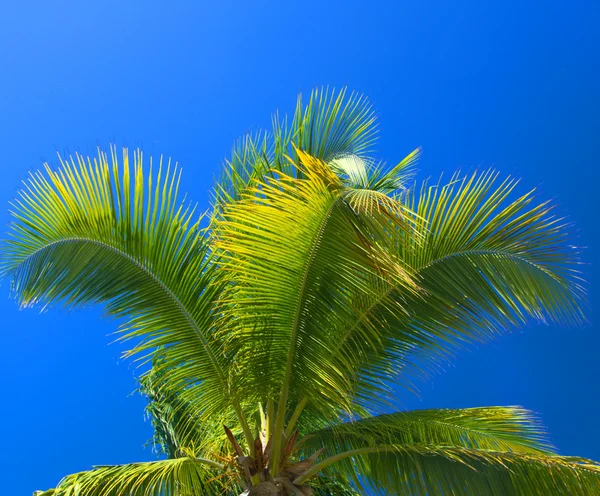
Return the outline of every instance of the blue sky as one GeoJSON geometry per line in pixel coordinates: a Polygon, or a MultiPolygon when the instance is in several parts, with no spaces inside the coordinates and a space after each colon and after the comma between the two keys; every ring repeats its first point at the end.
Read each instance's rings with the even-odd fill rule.
{"type": "MultiPolygon", "coordinates": [[[[245,132],[267,126],[273,110],[292,111],[296,95],[322,85],[345,86],[366,94],[376,106],[381,130],[377,156],[394,162],[419,145],[424,146],[420,178],[490,166],[523,178],[522,190],[539,185],[542,196],[555,199],[579,230],[578,244],[586,246],[584,272],[590,284],[589,325],[574,329],[533,325],[488,345],[460,354],[454,365],[421,386],[420,398],[397,392],[407,408],[454,407],[519,404],[540,413],[561,453],[600,458],[600,432],[597,427],[600,336],[596,330],[599,238],[597,197],[600,156],[600,4],[596,2],[512,2],[192,2],[43,2],[5,2],[0,8],[0,89],[1,225],[8,224],[8,205],[28,171],[40,167],[44,159],[56,164],[55,151],[93,153],[97,145],[141,146],[146,154],[173,156],[183,167],[183,190],[206,206],[209,186],[233,140],[245,132]]],[[[3,355],[0,365],[4,401],[0,413],[4,433],[0,456],[5,494],[20,495],[55,485],[62,475],[92,466],[150,459],[154,456],[144,445],[152,433],[143,416],[143,400],[133,394],[135,367],[118,359],[123,346],[109,344],[116,323],[101,318],[101,309],[61,311],[18,310],[4,282],[0,289],[3,355]]]]}

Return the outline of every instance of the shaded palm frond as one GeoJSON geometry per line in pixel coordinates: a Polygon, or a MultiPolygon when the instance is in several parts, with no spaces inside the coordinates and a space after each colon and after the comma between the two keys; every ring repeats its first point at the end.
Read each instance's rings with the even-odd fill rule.
{"type": "Polygon", "coordinates": [[[350,483],[341,481],[333,477],[329,477],[321,475],[310,480],[310,486],[314,491],[314,496],[363,496],[363,494],[350,483]]]}
{"type": "Polygon", "coordinates": [[[241,434],[237,420],[233,412],[224,412],[220,414],[213,414],[208,418],[198,411],[190,401],[186,400],[178,389],[173,387],[160,376],[160,371],[152,369],[141,377],[139,391],[148,401],[146,408],[146,414],[152,423],[154,431],[152,442],[155,451],[163,454],[168,458],[176,458],[182,456],[188,449],[192,449],[197,456],[206,457],[226,458],[231,455],[229,443],[221,428],[223,424],[233,425],[237,435],[241,434]]]}
{"type": "MultiPolygon", "coordinates": [[[[564,457],[556,455],[534,454],[467,448],[415,444],[407,446],[399,445],[382,445],[375,447],[361,448],[338,455],[315,466],[314,471],[324,471],[332,477],[349,478],[364,491],[368,490],[374,494],[409,494],[417,496],[446,496],[450,494],[457,496],[483,495],[498,496],[546,496],[550,494],[559,496],[588,496],[600,492],[600,465],[590,460],[574,457],[564,457]]],[[[304,476],[294,482],[303,483],[304,476]]]]}

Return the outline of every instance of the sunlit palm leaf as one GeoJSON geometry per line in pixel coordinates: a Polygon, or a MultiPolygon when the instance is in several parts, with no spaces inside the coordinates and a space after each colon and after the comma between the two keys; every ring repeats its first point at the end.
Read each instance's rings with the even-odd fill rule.
{"type": "Polygon", "coordinates": [[[311,93],[308,103],[304,105],[301,94],[298,98],[295,113],[290,123],[287,118],[281,119],[276,114],[273,118],[273,128],[271,133],[260,132],[253,135],[246,135],[235,143],[230,158],[225,162],[221,176],[215,188],[215,202],[219,210],[227,203],[239,199],[253,180],[260,179],[277,171],[293,177],[302,177],[302,171],[294,167],[298,160],[295,149],[299,149],[315,157],[325,161],[349,155],[365,159],[376,138],[375,117],[370,104],[363,96],[353,93],[348,95],[345,88],[338,92],[321,89],[311,93]],[[291,163],[286,156],[290,156],[294,159],[291,163]]]}
{"type": "MultiPolygon", "coordinates": [[[[365,213],[352,204],[351,193],[326,163],[297,150],[303,172],[301,179],[280,174],[274,181],[254,183],[241,200],[227,207],[215,227],[218,246],[226,263],[224,267],[235,282],[224,299],[222,329],[235,356],[238,372],[234,381],[244,389],[257,391],[256,402],[279,397],[274,446],[276,452],[280,448],[278,434],[282,428],[288,400],[297,401],[308,398],[314,407],[327,406],[321,413],[328,416],[350,413],[355,377],[353,373],[361,364],[360,353],[331,356],[330,351],[342,336],[329,331],[344,327],[338,324],[354,315],[353,300],[347,295],[369,292],[374,281],[388,280],[415,292],[415,287],[400,260],[389,257],[388,252],[377,240],[388,242],[389,236],[381,236],[380,230],[408,236],[411,229],[398,203],[395,211],[383,204],[378,211],[365,213]]],[[[355,343],[359,348],[380,346],[378,332],[364,333],[355,343]]]]}
{"type": "Polygon", "coordinates": [[[14,204],[11,237],[3,250],[2,273],[11,276],[13,292],[23,305],[46,304],[61,302],[72,305],[103,303],[110,314],[125,318],[121,330],[125,338],[135,338],[137,342],[130,353],[147,354],[157,347],[162,347],[162,368],[171,385],[179,384],[193,390],[197,412],[221,412],[233,403],[227,381],[230,364],[223,353],[220,341],[214,337],[212,306],[219,289],[219,276],[210,262],[205,234],[192,207],[184,205],[177,199],[180,171],[175,167],[168,166],[144,176],[141,152],[135,152],[133,167],[126,149],[120,166],[114,148],[111,153],[112,165],[104,152],[92,160],[79,156],[69,161],[61,161],[61,167],[55,171],[47,166],[45,172],[32,175],[14,204]]]}
{"type": "MultiPolygon", "coordinates": [[[[237,383],[252,382],[251,388],[261,395],[257,400],[277,396],[282,383],[292,377],[289,398],[298,400],[306,396],[320,401],[326,398],[341,408],[348,406],[352,365],[349,361],[337,367],[334,360],[323,360],[340,337],[328,331],[336,328],[336,323],[355,313],[347,294],[359,294],[370,291],[373,280],[393,281],[410,291],[413,286],[409,275],[397,260],[386,260],[386,253],[377,244],[369,242],[369,237],[375,234],[377,216],[372,213],[363,217],[353,209],[346,196],[349,192],[326,164],[299,151],[305,176],[302,180],[284,176],[267,183],[256,183],[245,198],[225,210],[224,219],[216,225],[217,244],[227,262],[225,269],[230,272],[235,283],[225,300],[225,319],[221,327],[227,335],[228,345],[240,359],[237,363],[239,369],[237,383]]],[[[404,234],[410,229],[398,213],[386,211],[383,222],[391,228],[390,218],[397,216],[395,228],[404,234]]],[[[376,346],[377,334],[369,336],[365,332],[361,346],[376,346]]]]}
{"type": "Polygon", "coordinates": [[[193,496],[199,494],[210,496],[217,496],[223,494],[224,490],[229,490],[233,494],[239,494],[239,486],[235,483],[234,474],[225,472],[222,466],[215,466],[207,465],[204,461],[190,457],[184,457],[174,459],[151,462],[112,466],[98,467],[90,471],[73,474],[64,478],[55,489],[54,496],[118,496],[133,495],[156,496],[193,496]]]}

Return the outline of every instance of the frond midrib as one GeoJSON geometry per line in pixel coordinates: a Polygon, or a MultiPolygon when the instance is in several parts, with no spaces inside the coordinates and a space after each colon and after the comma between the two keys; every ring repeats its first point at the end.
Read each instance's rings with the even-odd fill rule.
{"type": "MultiPolygon", "coordinates": [[[[496,255],[519,262],[521,262],[532,266],[550,277],[563,287],[565,282],[563,281],[546,269],[525,258],[515,254],[507,253],[503,250],[464,250],[449,254],[434,260],[416,269],[415,272],[417,274],[447,260],[464,256],[477,255],[496,255]]],[[[391,284],[367,309],[366,311],[362,312],[361,316],[355,321],[353,326],[348,330],[341,340],[339,345],[336,350],[341,349],[357,327],[371,314],[374,309],[381,305],[388,296],[400,286],[396,284],[391,284]]]]}
{"type": "MultiPolygon", "coordinates": [[[[530,446],[529,444],[510,440],[500,436],[492,432],[453,423],[446,421],[434,419],[405,419],[404,423],[420,424],[432,424],[441,426],[447,428],[475,434],[475,435],[498,439],[507,443],[519,445],[541,454],[550,454],[550,452],[530,446]]],[[[324,433],[328,432],[335,436],[336,425],[320,431],[324,433]]],[[[413,444],[422,445],[422,441],[415,443],[398,443],[399,445],[406,446],[413,444]]],[[[309,436],[318,436],[319,431],[309,434],[309,436]]],[[[349,433],[341,433],[341,435],[346,435],[349,433]]],[[[363,420],[370,420],[370,418],[366,418],[363,420]]],[[[355,434],[360,436],[360,432],[355,434]]],[[[400,430],[402,428],[396,428],[400,430]]],[[[344,425],[339,426],[343,427],[344,425]]]]}
{"type": "Polygon", "coordinates": [[[216,358],[212,352],[207,341],[195,320],[174,292],[155,274],[144,264],[126,252],[110,244],[89,237],[80,236],[76,237],[67,237],[44,245],[33,252],[23,259],[18,265],[24,264],[39,253],[61,244],[77,243],[90,244],[99,247],[116,254],[136,267],[157,285],[174,303],[177,308],[194,330],[194,332],[209,356],[212,364],[226,390],[228,391],[226,380],[216,358]]]}
{"type": "MultiPolygon", "coordinates": [[[[323,237],[323,234],[334,209],[343,198],[340,194],[338,197],[333,200],[325,213],[315,234],[308,258],[306,262],[298,294],[297,302],[292,325],[292,329],[284,379],[282,385],[276,420],[273,448],[274,452],[280,448],[281,438],[280,432],[283,430],[283,426],[289,390],[289,384],[294,360],[297,334],[299,329],[302,312],[306,294],[306,289],[310,272],[315,259],[317,250],[323,237]]],[[[277,464],[277,457],[274,461],[275,469],[277,464]]]]}
{"type": "Polygon", "coordinates": [[[563,281],[549,270],[546,268],[522,256],[508,252],[504,249],[497,250],[489,249],[472,249],[470,250],[464,250],[448,254],[438,258],[424,265],[417,270],[418,272],[426,270],[437,264],[442,263],[447,260],[449,260],[463,256],[478,255],[496,255],[508,259],[530,265],[553,279],[560,285],[564,285],[564,281],[563,281]]]}

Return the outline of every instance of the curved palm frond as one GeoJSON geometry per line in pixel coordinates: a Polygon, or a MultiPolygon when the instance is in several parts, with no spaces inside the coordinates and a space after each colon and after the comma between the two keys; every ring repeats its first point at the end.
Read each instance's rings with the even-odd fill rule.
{"type": "Polygon", "coordinates": [[[188,392],[172,386],[160,376],[160,371],[152,369],[141,377],[139,390],[148,400],[146,413],[152,423],[154,430],[152,442],[155,451],[163,454],[168,458],[177,458],[185,455],[188,451],[192,451],[195,456],[205,458],[227,458],[231,456],[232,447],[223,429],[223,425],[232,426],[231,431],[238,438],[244,434],[234,411],[228,410],[218,413],[213,413],[209,418],[195,408],[194,403],[189,401],[188,392]]]}
{"type": "MultiPolygon", "coordinates": [[[[70,475],[64,478],[57,488],[34,492],[34,496],[79,496],[83,494],[87,496],[119,496],[140,494],[146,496],[193,496],[201,494],[205,496],[237,496],[242,493],[242,487],[238,484],[234,472],[224,472],[217,468],[203,467],[201,462],[192,458],[180,458],[173,460],[114,466],[98,467],[93,470],[70,475]]],[[[362,495],[351,485],[326,476],[321,475],[310,480],[314,496],[358,496],[362,495]]]]}
{"type": "Polygon", "coordinates": [[[303,451],[311,452],[320,446],[334,455],[324,460],[295,481],[299,484],[320,471],[363,489],[369,488],[379,494],[444,495],[448,494],[461,495],[480,494],[499,495],[588,495],[600,488],[600,465],[584,459],[554,455],[544,432],[533,415],[519,407],[485,407],[456,410],[429,410],[393,413],[337,425],[314,432],[301,441],[303,451]]]}
{"type": "Polygon", "coordinates": [[[565,457],[554,455],[534,454],[467,448],[415,444],[410,446],[396,445],[382,445],[375,447],[360,448],[340,454],[313,467],[312,471],[295,480],[298,485],[315,473],[324,470],[332,476],[352,478],[354,483],[363,490],[369,490],[375,494],[409,494],[417,496],[445,496],[449,494],[457,496],[468,496],[476,494],[495,496],[545,496],[550,494],[564,496],[588,496],[600,492],[600,465],[590,460],[574,457],[565,457]]]}
{"type": "Polygon", "coordinates": [[[193,391],[195,410],[202,413],[221,412],[232,405],[242,412],[236,399],[232,397],[228,382],[230,365],[214,332],[212,306],[220,290],[220,276],[211,260],[205,231],[199,226],[202,218],[195,215],[194,208],[178,201],[180,171],[175,167],[159,165],[157,175],[152,174],[152,160],[149,177],[144,177],[141,152],[134,153],[132,168],[128,151],[124,150],[121,166],[113,147],[110,165],[108,155],[101,152],[94,160],[78,156],[68,161],[61,160],[61,167],[56,172],[46,165],[46,174],[36,173],[27,181],[14,206],[10,238],[3,249],[2,274],[12,276],[12,290],[23,305],[46,304],[61,302],[70,305],[104,304],[109,314],[126,319],[121,329],[123,339],[137,339],[129,355],[140,354],[146,358],[156,349],[161,348],[160,368],[171,386],[193,391]]]}
{"type": "MultiPolygon", "coordinates": [[[[363,217],[349,198],[351,193],[325,163],[298,150],[305,178],[299,179],[282,175],[270,182],[257,182],[241,200],[227,207],[221,220],[215,224],[215,243],[222,256],[223,268],[229,272],[235,284],[227,290],[223,299],[221,328],[230,351],[239,358],[236,384],[249,380],[260,395],[257,400],[276,396],[286,375],[293,374],[294,399],[299,400],[304,396],[329,399],[342,404],[347,401],[347,374],[331,369],[330,363],[319,359],[338,338],[327,333],[333,322],[352,313],[346,293],[359,293],[371,290],[366,283],[372,279],[392,280],[408,290],[415,290],[409,275],[397,260],[388,260],[382,247],[368,239],[376,234],[378,216],[371,212],[363,217]]],[[[403,233],[410,229],[407,219],[398,214],[394,224],[395,229],[403,233]]],[[[389,227],[391,218],[398,213],[382,207],[384,213],[382,223],[389,227]]]]}
{"type": "Polygon", "coordinates": [[[362,390],[357,393],[366,405],[380,394],[380,383],[397,380],[408,366],[424,371],[423,357],[428,364],[435,364],[451,355],[454,349],[472,342],[490,339],[499,333],[533,319],[543,322],[547,321],[577,323],[583,320],[581,305],[584,293],[577,269],[579,251],[569,243],[570,233],[567,223],[553,215],[553,206],[547,202],[536,204],[533,192],[509,200],[518,182],[508,179],[498,184],[498,174],[490,171],[465,177],[456,176],[446,185],[429,186],[425,182],[419,193],[408,191],[404,204],[415,212],[415,235],[408,244],[400,242],[395,249],[399,258],[405,262],[422,291],[417,295],[406,295],[405,288],[379,284],[376,296],[366,293],[354,320],[346,330],[345,338],[334,348],[333,353],[343,353],[356,334],[376,322],[380,327],[385,353],[377,351],[364,359],[362,390]],[[409,309],[408,315],[395,309],[394,301],[409,309]]]}
{"type": "Polygon", "coordinates": [[[399,412],[369,417],[356,421],[339,424],[307,434],[306,439],[300,441],[303,450],[312,453],[321,448],[325,448],[327,454],[339,453],[363,447],[373,447],[381,445],[424,445],[473,448],[495,451],[505,451],[535,454],[548,454],[554,451],[544,431],[532,413],[519,407],[480,407],[464,409],[440,409],[399,412]]]}

